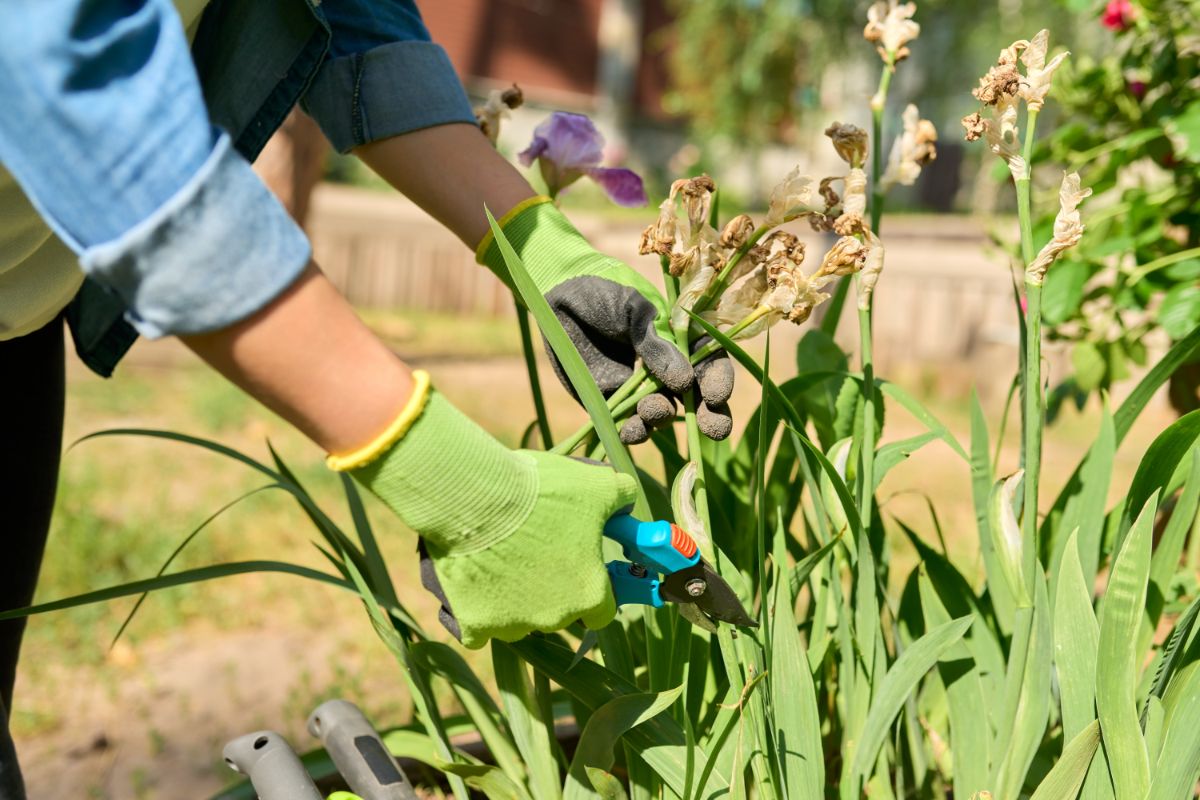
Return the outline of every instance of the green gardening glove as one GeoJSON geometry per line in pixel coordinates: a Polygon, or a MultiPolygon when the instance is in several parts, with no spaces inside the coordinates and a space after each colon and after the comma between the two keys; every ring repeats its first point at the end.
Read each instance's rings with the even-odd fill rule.
{"type": "MultiPolygon", "coordinates": [[[[713,440],[728,437],[732,424],[727,405],[733,386],[733,368],[723,350],[694,367],[676,346],[664,298],[647,279],[628,266],[595,250],[547,197],[536,197],[517,205],[500,220],[500,226],[581,355],[602,393],[608,397],[631,376],[637,358],[667,391],[648,396],[638,403],[637,412],[621,428],[621,438],[629,445],[647,440],[651,427],[675,416],[674,397],[697,385],[702,401],[696,411],[699,428],[713,440]]],[[[497,244],[489,231],[477,249],[477,260],[513,286],[497,244]]],[[[565,387],[572,389],[555,355],[547,348],[556,373],[565,387]]],[[[704,344],[703,340],[693,343],[693,350],[704,344]]]]}
{"type": "Polygon", "coordinates": [[[481,648],[491,637],[513,642],[534,631],[556,631],[580,619],[590,628],[608,625],[617,611],[601,550],[602,528],[610,517],[634,504],[636,492],[634,480],[607,467],[538,451],[514,451],[505,447],[428,386],[428,375],[416,372],[417,390],[396,424],[363,454],[330,458],[330,466],[347,471],[421,536],[424,554],[423,581],[443,602],[441,620],[468,648],[481,648]]]}

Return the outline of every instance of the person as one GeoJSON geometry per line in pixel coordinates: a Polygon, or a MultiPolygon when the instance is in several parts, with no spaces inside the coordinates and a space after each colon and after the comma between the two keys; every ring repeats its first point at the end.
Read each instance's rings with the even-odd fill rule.
{"type": "MultiPolygon", "coordinates": [[[[634,482],[604,465],[503,446],[436,392],[427,373],[412,370],[374,336],[313,262],[307,239],[247,164],[298,101],[339,151],[352,153],[477,251],[479,262],[507,277],[483,210],[491,208],[603,387],[610,391],[629,375],[637,358],[675,394],[699,382],[708,429],[718,436],[728,432],[729,363],[720,357],[694,369],[670,340],[663,298],[636,270],[599,253],[497,153],[477,127],[468,99],[444,51],[432,42],[413,0],[280,0],[16,0],[7,4],[0,36],[0,359],[6,451],[0,471],[0,494],[6,511],[0,565],[0,609],[24,608],[33,599],[56,490],[64,405],[64,318],[82,361],[107,376],[137,336],[176,336],[200,358],[301,431],[421,536],[426,583],[443,599],[442,621],[467,647],[561,628],[579,619],[593,628],[610,622],[616,610],[599,550],[604,521],[633,502],[634,482]]],[[[23,622],[0,623],[0,800],[25,797],[8,727],[23,622]]]]}

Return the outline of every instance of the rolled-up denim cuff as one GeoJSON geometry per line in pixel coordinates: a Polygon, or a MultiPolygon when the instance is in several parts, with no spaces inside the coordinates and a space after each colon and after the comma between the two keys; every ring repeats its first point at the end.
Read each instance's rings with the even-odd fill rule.
{"type": "Polygon", "coordinates": [[[344,153],[360,145],[408,132],[443,124],[467,122],[474,124],[475,118],[471,105],[446,53],[440,46],[430,42],[401,41],[374,48],[363,53],[332,59],[323,66],[306,94],[303,107],[313,116],[335,148],[344,153]]]}
{"type": "Polygon", "coordinates": [[[311,251],[307,238],[246,162],[232,147],[228,135],[222,135],[202,168],[174,197],[120,238],[85,250],[79,260],[84,271],[118,294],[127,306],[126,318],[142,335],[153,338],[168,335],[191,334],[221,329],[254,313],[275,298],[297,278],[310,259],[311,251]]]}

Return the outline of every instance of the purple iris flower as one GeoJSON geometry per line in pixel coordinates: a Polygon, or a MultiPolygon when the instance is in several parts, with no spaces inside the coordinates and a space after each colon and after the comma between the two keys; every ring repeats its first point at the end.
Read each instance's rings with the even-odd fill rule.
{"type": "Polygon", "coordinates": [[[583,115],[564,112],[555,112],[537,127],[529,147],[517,156],[524,166],[530,166],[536,159],[551,195],[555,195],[585,174],[599,184],[611,200],[621,206],[632,207],[646,205],[648,201],[641,177],[629,169],[600,167],[604,140],[591,119],[583,115]]]}

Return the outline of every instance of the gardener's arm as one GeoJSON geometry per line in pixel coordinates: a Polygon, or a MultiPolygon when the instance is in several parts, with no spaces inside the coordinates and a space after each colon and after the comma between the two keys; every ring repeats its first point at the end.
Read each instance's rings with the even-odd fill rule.
{"type": "Polygon", "coordinates": [[[449,229],[469,247],[474,250],[490,229],[483,209],[485,204],[498,220],[520,202],[532,197],[537,193],[513,165],[500,155],[474,123],[442,125],[362,144],[353,151],[375,172],[449,229]]]}
{"type": "Polygon", "coordinates": [[[329,453],[352,452],[372,441],[399,413],[411,397],[413,385],[410,370],[362,323],[348,303],[316,267],[311,265],[296,282],[270,304],[248,318],[214,332],[181,337],[182,341],[205,361],[300,430],[329,453]]]}

